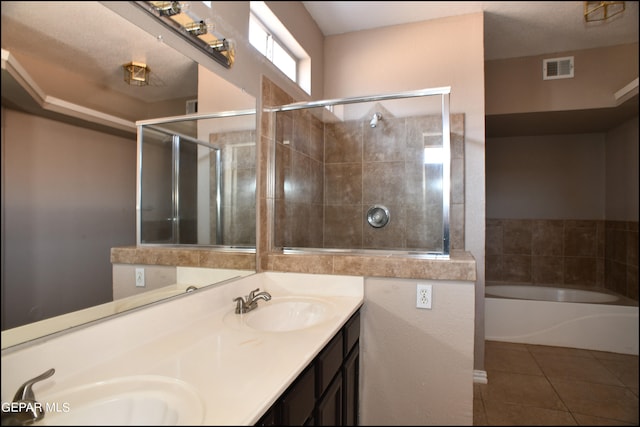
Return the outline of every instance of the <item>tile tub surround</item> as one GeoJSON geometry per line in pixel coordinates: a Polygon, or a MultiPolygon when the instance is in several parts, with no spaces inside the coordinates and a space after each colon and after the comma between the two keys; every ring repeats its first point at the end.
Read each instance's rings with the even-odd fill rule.
{"type": "Polygon", "coordinates": [[[363,277],[309,275],[289,273],[261,273],[198,291],[195,295],[160,303],[116,317],[110,320],[81,328],[52,339],[2,351],[2,402],[11,401],[16,390],[24,381],[53,367],[57,371],[51,379],[37,384],[34,391],[38,400],[45,400],[47,396],[68,388],[107,379],[132,375],[162,375],[184,380],[196,389],[206,404],[204,425],[252,425],[260,417],[360,306],[363,300],[363,277]],[[233,298],[259,287],[275,296],[296,295],[318,296],[335,304],[336,314],[328,321],[304,330],[281,333],[269,333],[234,328],[224,321],[225,315],[234,312],[233,298]]]}
{"type": "Polygon", "coordinates": [[[498,219],[486,219],[486,281],[531,284],[575,285],[587,288],[603,288],[638,301],[638,222],[627,221],[579,220],[498,219]]]}

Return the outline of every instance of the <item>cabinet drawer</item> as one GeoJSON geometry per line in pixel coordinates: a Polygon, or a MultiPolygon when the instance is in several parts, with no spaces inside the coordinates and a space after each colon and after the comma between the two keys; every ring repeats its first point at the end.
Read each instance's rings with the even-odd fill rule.
{"type": "Polygon", "coordinates": [[[360,311],[358,311],[349,319],[345,325],[344,329],[344,357],[346,357],[349,353],[355,344],[358,342],[360,333],[360,311]]]}
{"type": "Polygon", "coordinates": [[[333,378],[340,369],[343,361],[343,335],[341,330],[320,354],[316,361],[316,397],[320,397],[331,382],[333,378]]]}

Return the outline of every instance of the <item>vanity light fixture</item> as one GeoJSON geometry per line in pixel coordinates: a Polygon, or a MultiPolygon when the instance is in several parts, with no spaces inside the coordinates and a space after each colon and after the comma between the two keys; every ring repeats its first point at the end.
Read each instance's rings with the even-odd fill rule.
{"type": "Polygon", "coordinates": [[[625,1],[584,1],[584,16],[585,22],[603,21],[624,12],[625,8],[625,1]]]}
{"type": "Polygon", "coordinates": [[[185,26],[185,30],[194,36],[199,36],[204,35],[208,33],[213,30],[213,25],[204,21],[200,21],[198,22],[194,22],[185,26]]]}
{"type": "Polygon", "coordinates": [[[163,16],[171,16],[176,15],[182,12],[184,4],[178,1],[161,1],[159,2],[153,2],[159,13],[163,16]]]}
{"type": "Polygon", "coordinates": [[[149,80],[150,70],[146,64],[138,62],[131,62],[123,65],[124,75],[124,81],[130,85],[137,86],[145,86],[149,84],[149,80]]]}
{"type": "Polygon", "coordinates": [[[178,33],[196,47],[205,52],[217,62],[227,68],[231,67],[235,59],[235,46],[231,41],[220,35],[214,32],[215,26],[211,23],[209,19],[201,19],[189,2],[183,1],[175,1],[171,2],[161,1],[142,1],[133,3],[152,15],[166,26],[170,28],[178,33]]]}

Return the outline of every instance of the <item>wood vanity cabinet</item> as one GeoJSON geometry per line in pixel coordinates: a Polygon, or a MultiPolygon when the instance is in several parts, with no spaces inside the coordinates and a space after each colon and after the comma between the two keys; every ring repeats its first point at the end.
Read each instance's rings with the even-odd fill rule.
{"type": "Polygon", "coordinates": [[[312,426],[358,425],[359,348],[360,314],[358,310],[346,323],[317,356],[265,414],[256,425],[260,426],[287,425],[312,426]]]}

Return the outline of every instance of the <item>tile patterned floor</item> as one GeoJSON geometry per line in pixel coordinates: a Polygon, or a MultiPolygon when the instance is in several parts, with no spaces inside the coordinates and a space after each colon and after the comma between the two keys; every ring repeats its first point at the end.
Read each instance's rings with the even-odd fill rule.
{"type": "Polygon", "coordinates": [[[499,425],[549,425],[558,426],[562,425],[639,426],[639,405],[638,356],[570,348],[486,341],[485,348],[485,367],[489,384],[474,384],[474,426],[499,425]]]}

